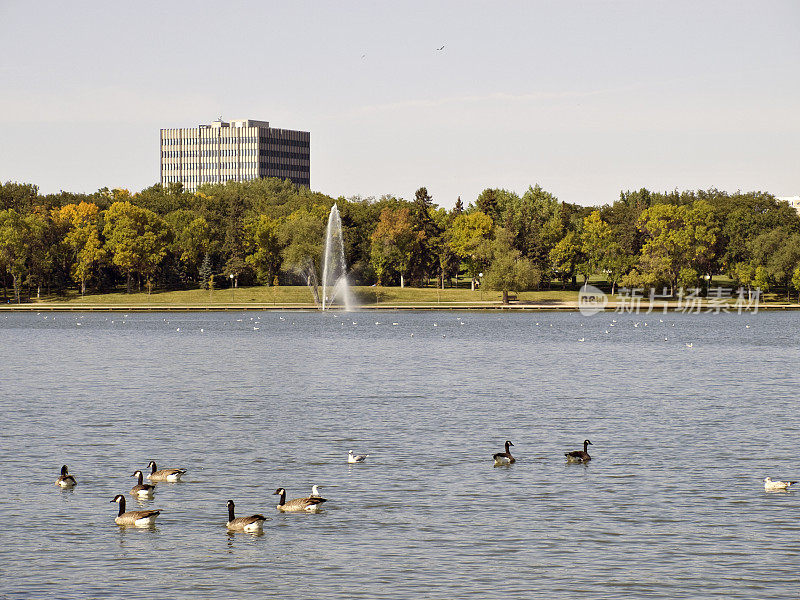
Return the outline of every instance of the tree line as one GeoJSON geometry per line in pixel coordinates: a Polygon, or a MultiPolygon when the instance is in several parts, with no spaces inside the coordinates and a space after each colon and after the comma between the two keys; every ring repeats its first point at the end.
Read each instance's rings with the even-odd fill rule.
{"type": "Polygon", "coordinates": [[[124,285],[126,290],[181,289],[226,285],[281,285],[305,283],[311,271],[319,275],[327,217],[335,202],[341,215],[350,282],[357,285],[472,285],[507,292],[560,286],[573,288],[593,276],[612,292],[621,287],[664,290],[701,287],[716,275],[728,275],[736,285],[800,294],[800,218],[794,209],[765,192],[729,193],[714,189],[678,192],[624,191],[614,203],[593,207],[565,203],[535,184],[521,194],[488,187],[466,207],[459,198],[451,211],[438,206],[423,186],[410,201],[394,197],[337,199],[276,178],[206,185],[187,193],[180,184],[155,185],[133,194],[124,189],[103,189],[91,194],[64,193],[42,195],[34,184],[8,182],[0,185],[0,274],[4,298],[19,302],[28,297],[79,290],[81,294],[114,290],[124,285]]]}

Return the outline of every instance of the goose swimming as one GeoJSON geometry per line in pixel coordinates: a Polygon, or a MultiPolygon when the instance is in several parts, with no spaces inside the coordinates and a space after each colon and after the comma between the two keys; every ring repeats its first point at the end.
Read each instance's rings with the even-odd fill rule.
{"type": "Polygon", "coordinates": [[[493,456],[494,462],[494,466],[500,466],[513,464],[515,462],[515,458],[511,454],[509,448],[510,446],[514,446],[513,442],[507,440],[505,443],[505,452],[495,453],[493,456]]]}
{"type": "Polygon", "coordinates": [[[156,462],[151,460],[148,466],[151,470],[151,473],[146,476],[151,482],[176,482],[180,481],[182,476],[186,473],[186,469],[173,468],[157,469],[156,462]]]}
{"type": "Polygon", "coordinates": [[[143,483],[143,475],[141,470],[137,470],[130,476],[138,478],[137,484],[130,491],[131,495],[143,499],[152,499],[155,491],[155,485],[143,483]]]}
{"type": "Polygon", "coordinates": [[[286,492],[284,488],[278,488],[273,495],[279,495],[280,499],[276,509],[282,512],[317,512],[319,509],[319,505],[327,501],[326,499],[319,497],[310,497],[294,499],[286,502],[286,492]]]}
{"type": "Polygon", "coordinates": [[[778,480],[774,481],[769,477],[766,477],[764,480],[765,491],[788,491],[791,485],[798,483],[797,481],[782,481],[778,480]]]}
{"type": "Polygon", "coordinates": [[[110,501],[119,503],[119,511],[118,515],[115,519],[115,523],[121,526],[150,527],[154,527],[156,517],[160,514],[160,510],[125,511],[126,502],[124,496],[120,494],[110,501]]]}
{"type": "Polygon", "coordinates": [[[354,455],[352,450],[350,450],[348,456],[348,463],[360,463],[365,461],[369,454],[358,455],[354,455]]]}
{"type": "Polygon", "coordinates": [[[61,467],[61,473],[55,482],[55,485],[65,489],[74,487],[77,483],[74,477],[68,473],[68,468],[66,464],[61,467]]]}
{"type": "Polygon", "coordinates": [[[588,439],[584,441],[584,445],[583,450],[573,451],[565,453],[568,462],[587,462],[592,459],[587,450],[588,445],[593,445],[588,439]]]}
{"type": "Polygon", "coordinates": [[[231,500],[227,500],[228,516],[228,520],[226,524],[227,528],[232,531],[259,532],[263,531],[263,524],[267,517],[260,514],[256,514],[244,517],[235,517],[234,509],[236,504],[231,500]]]}

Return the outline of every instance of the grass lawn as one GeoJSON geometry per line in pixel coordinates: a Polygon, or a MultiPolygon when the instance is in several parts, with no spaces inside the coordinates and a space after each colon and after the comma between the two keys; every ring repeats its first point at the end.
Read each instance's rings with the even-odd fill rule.
{"type": "MultiPolygon", "coordinates": [[[[231,289],[207,290],[155,291],[149,295],[145,292],[128,294],[124,293],[89,294],[83,297],[71,290],[66,296],[54,296],[44,297],[38,302],[47,303],[62,303],[72,305],[121,305],[132,306],[137,305],[220,306],[245,304],[288,305],[298,304],[313,305],[313,297],[307,286],[254,286],[231,289]]],[[[357,305],[385,304],[390,305],[435,304],[501,304],[502,292],[449,288],[442,290],[431,288],[354,286],[352,290],[357,305]]],[[[522,292],[518,294],[518,301],[551,304],[577,300],[577,291],[552,290],[545,291],[522,292]]]]}

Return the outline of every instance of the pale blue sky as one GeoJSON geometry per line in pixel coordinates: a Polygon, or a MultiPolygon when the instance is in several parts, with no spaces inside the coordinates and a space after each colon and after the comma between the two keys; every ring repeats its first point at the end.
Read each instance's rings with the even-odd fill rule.
{"type": "Polygon", "coordinates": [[[36,183],[45,194],[63,189],[88,193],[104,186],[139,190],[158,181],[159,127],[192,127],[219,117],[264,119],[275,126],[311,131],[312,188],[336,196],[392,194],[410,199],[417,188],[425,185],[438,204],[451,207],[459,194],[467,204],[485,187],[503,187],[520,193],[536,182],[562,200],[590,205],[613,202],[623,188],[761,190],[781,196],[800,194],[800,2],[567,1],[271,2],[39,2],[0,0],[0,179],[36,183]]]}

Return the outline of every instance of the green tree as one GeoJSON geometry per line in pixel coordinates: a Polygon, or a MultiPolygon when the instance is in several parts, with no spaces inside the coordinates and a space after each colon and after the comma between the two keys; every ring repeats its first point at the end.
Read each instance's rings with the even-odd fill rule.
{"type": "Polygon", "coordinates": [[[278,235],[282,248],[282,269],[293,272],[301,276],[311,291],[316,304],[320,305],[319,286],[319,266],[323,251],[326,223],[323,211],[318,209],[313,211],[301,209],[294,212],[282,221],[278,229],[278,235]]]}
{"type": "Polygon", "coordinates": [[[643,211],[639,220],[640,229],[645,235],[645,242],[642,248],[638,270],[645,280],[658,284],[667,283],[674,292],[681,269],[692,268],[699,272],[707,273],[712,259],[718,226],[712,209],[707,202],[700,200],[690,205],[657,204],[643,211]]]}
{"type": "Polygon", "coordinates": [[[281,248],[278,234],[279,222],[265,215],[259,215],[246,219],[244,227],[244,241],[246,256],[244,261],[254,269],[259,281],[267,285],[271,284],[280,266],[280,254],[281,248]]]}
{"type": "Polygon", "coordinates": [[[475,284],[478,274],[488,263],[491,258],[491,250],[490,241],[493,225],[491,218],[487,215],[479,211],[461,214],[455,218],[452,225],[448,242],[452,251],[465,262],[472,281],[472,290],[476,289],[475,284]]]}
{"type": "Polygon", "coordinates": [[[30,225],[20,213],[13,209],[0,210],[0,267],[12,277],[15,303],[21,303],[20,289],[26,272],[29,253],[29,245],[31,234],[30,225]]]}
{"type": "Polygon", "coordinates": [[[762,265],[760,265],[755,268],[753,280],[753,286],[763,294],[769,292],[771,288],[771,283],[767,269],[762,265]]]}
{"type": "Polygon", "coordinates": [[[586,284],[591,273],[590,263],[585,260],[581,249],[580,236],[573,231],[568,231],[564,237],[557,243],[549,253],[549,258],[551,267],[563,284],[567,284],[570,280],[574,280],[576,274],[579,268],[584,276],[586,284]]]}
{"type": "Polygon", "coordinates": [[[32,211],[39,201],[38,187],[32,184],[20,183],[8,181],[4,184],[0,184],[0,211],[11,209],[17,212],[17,214],[26,214],[32,211]]]}
{"type": "Polygon", "coordinates": [[[198,216],[196,212],[188,209],[181,209],[169,212],[164,219],[172,231],[172,242],[170,248],[171,252],[178,260],[185,279],[192,281],[199,279],[199,270],[202,259],[217,247],[213,239],[213,232],[210,223],[202,216],[198,216]]]}
{"type": "Polygon", "coordinates": [[[791,283],[793,288],[798,294],[798,303],[800,303],[800,265],[793,270],[792,275],[791,283]]]}
{"type": "Polygon", "coordinates": [[[523,257],[520,251],[513,246],[513,235],[503,228],[497,228],[495,238],[492,244],[492,261],[484,278],[483,284],[487,289],[502,291],[502,300],[505,305],[509,303],[509,290],[524,291],[538,287],[541,280],[541,272],[531,260],[523,257]]]}
{"type": "Polygon", "coordinates": [[[411,206],[410,217],[414,232],[413,241],[410,250],[410,261],[407,270],[415,281],[422,282],[438,271],[438,259],[435,248],[435,240],[441,232],[433,217],[434,206],[432,198],[425,187],[421,187],[415,193],[415,198],[411,206]]]}
{"type": "Polygon", "coordinates": [[[126,289],[130,293],[133,274],[139,276],[139,288],[141,288],[141,276],[146,280],[149,294],[152,290],[152,279],[159,265],[166,255],[171,238],[171,231],[164,221],[151,211],[137,207],[127,201],[122,202],[114,202],[105,213],[104,235],[106,239],[106,245],[112,256],[112,263],[120,268],[126,275],[126,289]]]}
{"type": "Polygon", "coordinates": [[[793,232],[785,226],[763,233],[750,242],[750,250],[757,264],[765,268],[768,279],[776,283],[785,289],[789,300],[791,280],[794,269],[800,262],[800,234],[793,232]]]}
{"type": "Polygon", "coordinates": [[[514,246],[522,252],[523,256],[531,258],[543,272],[548,268],[550,252],[566,234],[562,217],[561,205],[556,197],[537,186],[530,187],[521,198],[510,194],[503,202],[504,207],[502,219],[503,226],[514,235],[514,246]]]}

